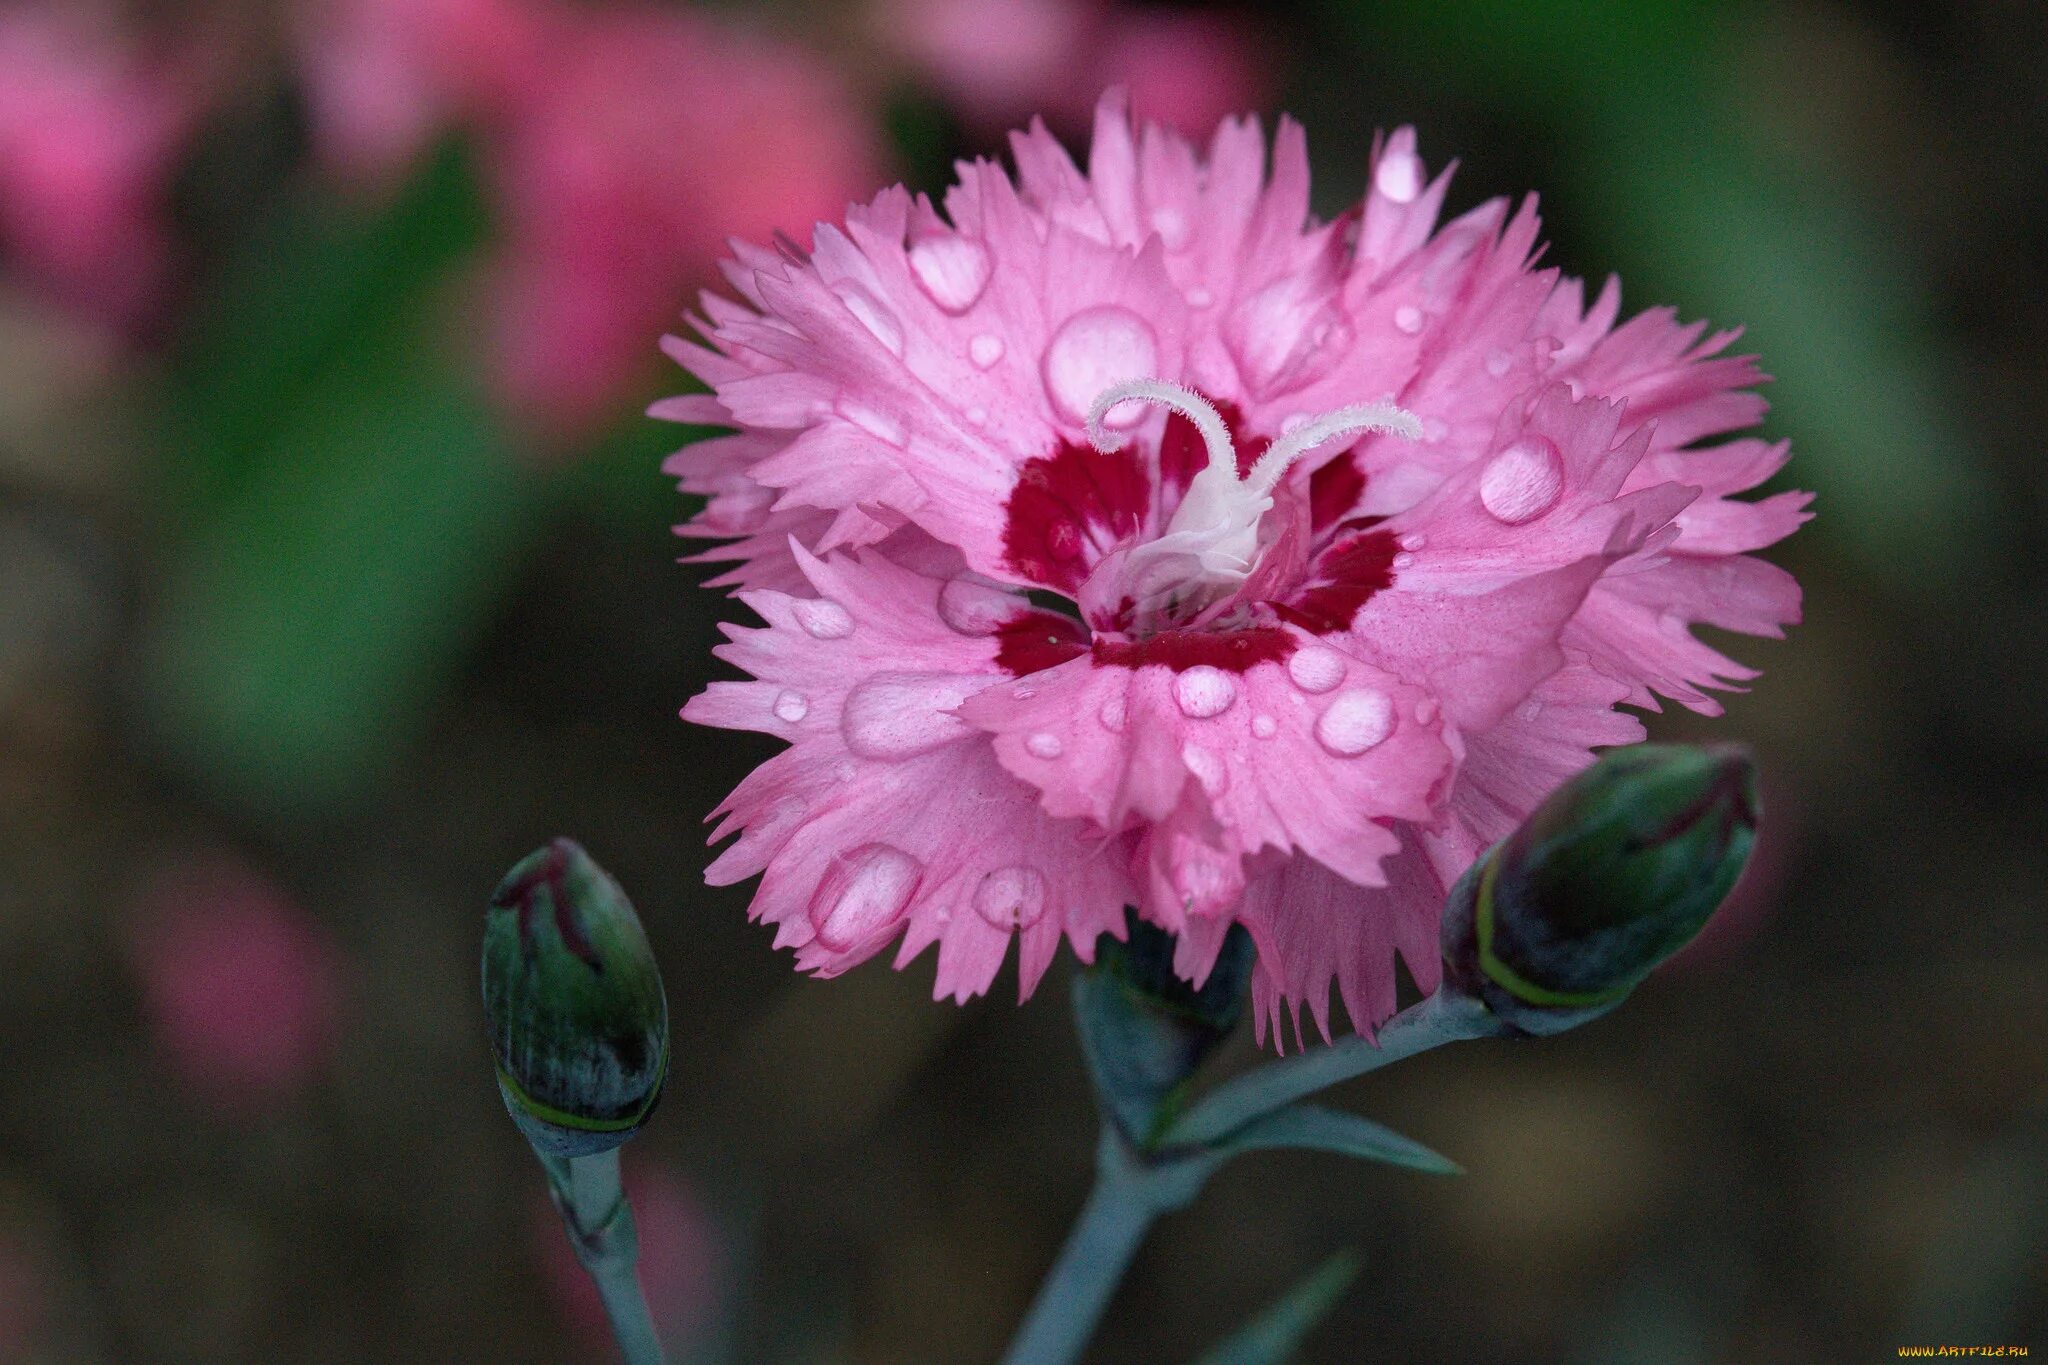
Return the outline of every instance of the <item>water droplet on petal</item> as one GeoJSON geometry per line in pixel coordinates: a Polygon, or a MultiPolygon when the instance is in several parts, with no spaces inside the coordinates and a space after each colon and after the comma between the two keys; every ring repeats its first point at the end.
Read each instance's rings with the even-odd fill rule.
{"type": "Polygon", "coordinates": [[[1025,748],[1032,756],[1049,761],[1059,758],[1065,749],[1059,737],[1049,732],[1035,732],[1025,739],[1025,748]]]}
{"type": "Polygon", "coordinates": [[[947,626],[960,634],[977,637],[990,635],[1025,605],[1018,597],[972,575],[960,575],[951,579],[942,587],[938,599],[938,612],[947,626]]]}
{"type": "Polygon", "coordinates": [[[1209,289],[1198,286],[1189,290],[1185,296],[1187,304],[1193,309],[1199,310],[1206,309],[1214,305],[1215,299],[1214,295],[1209,289]]]}
{"type": "Polygon", "coordinates": [[[1355,689],[1339,695],[1317,721],[1314,734],[1325,749],[1337,756],[1350,757],[1364,753],[1387,738],[1395,727],[1392,700],[1383,693],[1368,689],[1355,689]]]}
{"type": "MultiPolygon", "coordinates": [[[[1059,414],[1076,425],[1085,424],[1093,402],[1106,390],[1126,380],[1156,377],[1158,363],[1156,334],[1146,320],[1122,306],[1105,305],[1085,310],[1067,319],[1047,346],[1041,365],[1047,393],[1059,414]]],[[[1110,410],[1103,421],[1106,426],[1125,429],[1143,420],[1149,408],[1142,403],[1126,402],[1110,410]]]]}
{"type": "Polygon", "coordinates": [[[1425,418],[1422,424],[1422,438],[1425,443],[1434,444],[1442,442],[1449,433],[1449,426],[1438,418],[1425,418]]]}
{"type": "Polygon", "coordinates": [[[1689,621],[1680,611],[1664,611],[1660,616],[1659,625],[1664,633],[1675,638],[1683,638],[1689,634],[1689,621]]]}
{"type": "Polygon", "coordinates": [[[1020,685],[1013,689],[1011,695],[1015,700],[1027,701],[1035,697],[1038,693],[1035,687],[1020,685]]]}
{"type": "Polygon", "coordinates": [[[970,423],[976,426],[984,426],[988,421],[990,415],[986,407],[975,405],[966,410],[965,415],[970,423]]]}
{"type": "Polygon", "coordinates": [[[773,712],[781,720],[790,724],[800,723],[809,713],[810,704],[807,698],[799,692],[784,690],[773,701],[773,712]]]}
{"type": "Polygon", "coordinates": [[[1394,202],[1404,204],[1413,201],[1422,190],[1424,172],[1419,158],[1410,153],[1384,155],[1375,170],[1374,185],[1378,192],[1394,202]]]}
{"type": "Polygon", "coordinates": [[[1555,444],[1543,436],[1528,436],[1511,443],[1488,463],[1480,477],[1479,497],[1487,512],[1508,525],[1519,525],[1543,515],[1557,503],[1563,488],[1562,459],[1555,444]]]}
{"type": "Polygon", "coordinates": [[[1512,356],[1508,351],[1496,349],[1489,353],[1485,363],[1485,367],[1489,375],[1495,378],[1506,377],[1512,366],[1512,356]]]}
{"type": "Polygon", "coordinates": [[[791,610],[800,627],[813,638],[824,640],[842,639],[853,634],[855,624],[851,614],[840,604],[828,598],[798,599],[792,606],[791,610]]]}
{"type": "Polygon", "coordinates": [[[980,689],[987,680],[948,674],[892,673],[865,679],[848,693],[841,714],[841,730],[848,750],[862,757],[889,760],[906,759],[953,742],[973,732],[953,711],[980,689]]]}
{"type": "Polygon", "coordinates": [[[1278,723],[1273,716],[1266,714],[1259,714],[1253,717],[1251,725],[1252,732],[1258,739],[1270,739],[1277,733],[1278,723]]]}
{"type": "Polygon", "coordinates": [[[1415,555],[1404,551],[1393,556],[1391,560],[1391,567],[1397,570],[1404,570],[1412,566],[1415,561],[1415,555]]]}
{"type": "Polygon", "coordinates": [[[1197,745],[1189,744],[1182,747],[1181,754],[1183,763],[1189,772],[1194,775],[1206,794],[1212,797],[1220,795],[1228,787],[1229,775],[1226,765],[1214,752],[1197,745]]]}
{"type": "Polygon", "coordinates": [[[1007,349],[1002,338],[994,334],[984,333],[974,336],[969,343],[969,358],[978,369],[987,370],[1001,361],[1007,349]]]}
{"type": "Polygon", "coordinates": [[[821,882],[811,904],[809,916],[819,941],[831,950],[845,951],[892,927],[906,910],[924,869],[919,861],[902,850],[883,843],[870,843],[839,856],[821,882]]]}
{"type": "Polygon", "coordinates": [[[1428,725],[1435,721],[1440,709],[1439,703],[1435,697],[1425,697],[1416,704],[1415,711],[1415,716],[1418,723],[1428,725]]]}
{"type": "Polygon", "coordinates": [[[1029,928],[1042,917],[1046,901],[1046,883],[1042,874],[1035,869],[1022,866],[1010,866],[991,871],[982,877],[972,896],[973,908],[982,919],[993,927],[1004,930],[1029,928]]]}
{"type": "Polygon", "coordinates": [[[833,287],[846,307],[877,340],[894,355],[900,357],[904,351],[904,337],[900,322],[893,313],[878,301],[861,285],[852,281],[844,281],[833,287]]]}
{"type": "Polygon", "coordinates": [[[1237,694],[1236,684],[1227,673],[1210,665],[1197,665],[1179,673],[1173,684],[1174,695],[1181,710],[1190,717],[1200,719],[1214,717],[1230,707],[1237,694]]]}
{"type": "Polygon", "coordinates": [[[1411,335],[1420,334],[1424,324],[1424,317],[1420,309],[1405,305],[1396,309],[1393,315],[1394,326],[1404,333],[1411,335]]]}
{"type": "Polygon", "coordinates": [[[1110,697],[1103,705],[1098,717],[1103,727],[1112,733],[1122,733],[1125,727],[1127,718],[1125,698],[1120,695],[1110,697]]]}
{"type": "Polygon", "coordinates": [[[968,310],[981,296],[990,280],[992,263],[988,250],[979,242],[962,234],[940,232],[924,237],[910,247],[908,254],[912,270],[925,293],[945,312],[956,315],[968,310]]]}
{"type": "Polygon", "coordinates": [[[1334,651],[1318,647],[1308,647],[1296,651],[1287,661],[1287,670],[1294,683],[1305,691],[1314,694],[1328,692],[1342,681],[1346,671],[1343,658],[1334,651]]]}
{"type": "Polygon", "coordinates": [[[1150,216],[1150,224],[1168,250],[1177,250],[1186,244],[1189,234],[1189,224],[1186,216],[1180,209],[1170,206],[1165,206],[1154,210],[1150,216]]]}
{"type": "Polygon", "coordinates": [[[1534,721],[1540,717],[1544,709],[1544,704],[1539,700],[1532,698],[1521,707],[1519,715],[1523,721],[1534,721]]]}
{"type": "Polygon", "coordinates": [[[1417,532],[1402,535],[1398,542],[1403,550],[1411,552],[1419,551],[1424,548],[1427,542],[1427,538],[1425,534],[1417,532]]]}

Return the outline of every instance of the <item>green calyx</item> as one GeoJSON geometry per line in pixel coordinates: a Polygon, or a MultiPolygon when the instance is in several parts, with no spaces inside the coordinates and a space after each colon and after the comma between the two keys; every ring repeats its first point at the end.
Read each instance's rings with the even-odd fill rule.
{"type": "Polygon", "coordinates": [[[1565,1027],[1611,1007],[1697,934],[1740,876],[1753,844],[1757,815],[1754,764],[1737,748],[1645,745],[1610,753],[1552,794],[1521,826],[1482,857],[1455,888],[1445,913],[1445,955],[1453,981],[1480,992],[1494,1010],[1533,1031],[1565,1027]]]}
{"type": "Polygon", "coordinates": [[[575,842],[559,838],[515,866],[492,899],[486,919],[482,958],[483,995],[501,1089],[508,1111],[536,1147],[559,1156],[587,1155],[620,1144],[643,1124],[658,1103],[669,1061],[668,1019],[660,975],[642,927],[622,889],[575,842]]]}

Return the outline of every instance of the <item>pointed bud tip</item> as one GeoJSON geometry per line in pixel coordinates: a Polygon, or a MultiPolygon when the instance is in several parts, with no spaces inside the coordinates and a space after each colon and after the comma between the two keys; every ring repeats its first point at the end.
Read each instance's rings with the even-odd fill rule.
{"type": "Polygon", "coordinates": [[[559,837],[516,864],[491,897],[481,953],[483,998],[507,1110],[534,1144],[555,1155],[587,1155],[625,1142],[650,1115],[660,1095],[668,1061],[668,1020],[659,971],[637,915],[621,888],[575,841],[559,837]]]}
{"type": "Polygon", "coordinates": [[[1611,752],[1553,792],[1521,826],[1482,857],[1458,882],[1445,909],[1444,947],[1449,979],[1527,1032],[1557,1032],[1609,1010],[1651,971],[1693,938],[1732,888],[1749,855],[1758,818],[1755,760],[1742,745],[1643,745],[1611,752]]]}

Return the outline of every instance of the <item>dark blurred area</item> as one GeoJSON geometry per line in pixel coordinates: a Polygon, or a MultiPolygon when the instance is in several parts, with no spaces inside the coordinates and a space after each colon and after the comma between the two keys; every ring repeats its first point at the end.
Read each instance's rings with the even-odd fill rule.
{"type": "Polygon", "coordinates": [[[929,191],[1033,111],[1076,139],[1103,84],[1129,85],[1138,111],[1199,132],[1239,107],[1305,121],[1325,214],[1358,195],[1374,130],[1414,122],[1431,163],[1461,159],[1450,208],[1540,189],[1553,264],[1746,334],[1776,380],[1766,434],[1793,438],[1790,485],[1818,490],[1817,521],[1772,555],[1805,583],[1808,625],[1731,651],[1765,675],[1718,720],[1664,713],[1653,735],[1750,741],[1766,772],[1761,856],[1707,936],[1605,1021],[1552,1041],[1450,1048],[1349,1086],[1341,1099],[1462,1162],[1454,1181],[1289,1154],[1240,1161],[1143,1251],[1094,1359],[1187,1361],[1341,1246],[1366,1270],[1304,1359],[1675,1364],[1880,1360],[1903,1344],[2048,1343],[2048,560],[2040,441],[2048,408],[2048,8],[2021,0],[1310,0],[1282,7],[1105,0],[879,0],[547,7],[490,0],[43,4],[0,7],[0,1361],[604,1361],[610,1348],[525,1146],[498,1106],[475,987],[483,901],[507,866],[557,832],[580,838],[635,896],[664,965],[676,1035],[670,1098],[627,1155],[656,1311],[683,1362],[974,1362],[995,1357],[1085,1192],[1094,1132],[1059,966],[1031,1002],[931,1003],[931,961],[809,982],[743,916],[751,888],[706,889],[702,818],[772,745],[683,726],[675,709],[709,678],[723,600],[667,531],[688,511],[658,467],[676,432],[635,415],[684,380],[654,350],[731,235],[792,234],[894,178],[929,191]]]}

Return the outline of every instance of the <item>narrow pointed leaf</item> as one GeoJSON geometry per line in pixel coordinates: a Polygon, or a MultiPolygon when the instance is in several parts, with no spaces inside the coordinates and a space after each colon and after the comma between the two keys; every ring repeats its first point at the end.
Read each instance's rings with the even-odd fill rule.
{"type": "Polygon", "coordinates": [[[1195,1365],[1280,1365],[1292,1358],[1308,1335],[1335,1306],[1361,1269],[1358,1256],[1347,1250],[1332,1255],[1321,1266],[1229,1338],[1203,1355],[1195,1365]]]}
{"type": "Polygon", "coordinates": [[[1293,1105],[1263,1116],[1236,1132],[1223,1145],[1232,1152],[1285,1149],[1322,1151],[1393,1164],[1432,1174],[1463,1174],[1461,1167],[1434,1151],[1371,1120],[1347,1112],[1309,1105],[1293,1105]]]}

